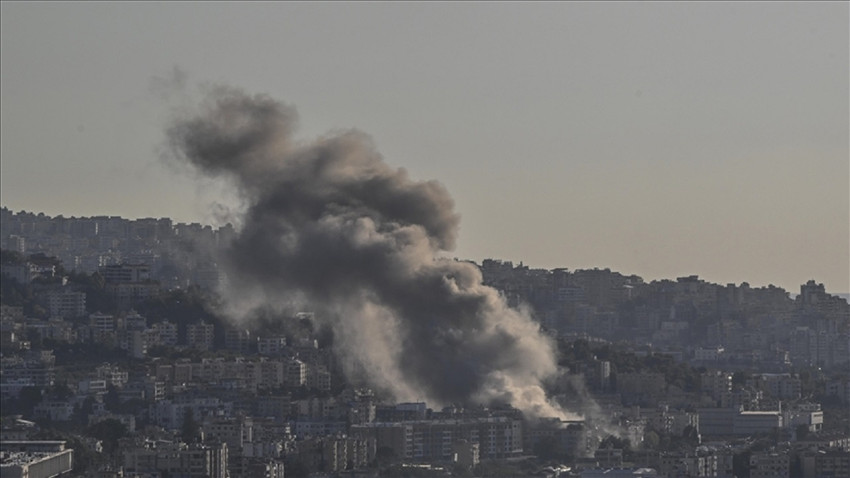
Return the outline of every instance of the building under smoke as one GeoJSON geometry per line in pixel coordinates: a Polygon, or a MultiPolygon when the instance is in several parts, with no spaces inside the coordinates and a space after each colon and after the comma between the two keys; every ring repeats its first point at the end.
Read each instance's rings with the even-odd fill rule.
{"type": "Polygon", "coordinates": [[[430,403],[509,403],[534,416],[566,416],[560,408],[548,400],[541,383],[558,371],[552,345],[528,314],[508,307],[497,291],[482,284],[482,276],[475,265],[441,258],[454,248],[459,220],[446,189],[436,181],[415,182],[404,170],[388,166],[367,136],[354,130],[327,136],[308,143],[293,140],[297,116],[294,108],[263,95],[249,95],[235,88],[213,87],[194,111],[181,113],[166,131],[171,158],[188,162],[205,175],[228,178],[244,204],[240,228],[218,262],[226,271],[229,283],[225,292],[232,315],[239,320],[258,307],[316,311],[316,319],[333,330],[335,352],[342,357],[349,379],[364,381],[402,401],[426,401],[430,403]]]}

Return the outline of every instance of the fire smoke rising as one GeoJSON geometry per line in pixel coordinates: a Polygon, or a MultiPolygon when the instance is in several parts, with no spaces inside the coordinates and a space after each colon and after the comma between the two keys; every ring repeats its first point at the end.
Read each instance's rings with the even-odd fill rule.
{"type": "Polygon", "coordinates": [[[404,170],[387,166],[367,136],[356,131],[342,132],[304,144],[292,139],[298,116],[294,108],[263,95],[249,95],[237,89],[220,87],[211,90],[193,113],[178,117],[166,131],[171,155],[190,163],[206,175],[227,177],[234,183],[245,206],[240,231],[225,253],[224,263],[230,282],[226,295],[232,301],[254,298],[255,304],[297,304],[311,309],[334,330],[334,345],[350,377],[362,379],[402,400],[427,400],[430,404],[507,402],[533,416],[567,416],[566,412],[547,398],[540,382],[558,372],[553,346],[527,314],[508,307],[497,291],[484,285],[476,265],[441,258],[441,254],[454,248],[459,220],[446,189],[436,181],[413,182],[404,170]]]}

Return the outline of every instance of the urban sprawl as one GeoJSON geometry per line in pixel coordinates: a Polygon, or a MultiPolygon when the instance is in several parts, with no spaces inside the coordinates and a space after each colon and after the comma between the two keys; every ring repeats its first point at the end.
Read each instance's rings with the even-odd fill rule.
{"type": "Polygon", "coordinates": [[[506,403],[398,403],[377,388],[348,377],[334,350],[334,335],[310,309],[283,316],[272,311],[238,322],[226,318],[218,291],[228,281],[215,253],[236,235],[234,228],[175,223],[166,218],[129,220],[119,217],[56,217],[0,209],[2,232],[2,368],[0,374],[2,397],[1,478],[48,478],[61,475],[101,478],[235,478],[428,476],[649,477],[850,477],[850,305],[813,278],[792,293],[779,287],[708,283],[695,275],[651,282],[609,270],[535,269],[491,258],[478,265],[485,285],[495,288],[511,307],[525,308],[556,346],[561,374],[546,384],[546,391],[574,415],[563,417],[529,417],[506,403]]]}

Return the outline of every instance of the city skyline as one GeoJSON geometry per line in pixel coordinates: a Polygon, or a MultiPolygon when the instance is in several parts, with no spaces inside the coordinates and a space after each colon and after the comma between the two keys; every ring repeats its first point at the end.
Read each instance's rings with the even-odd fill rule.
{"type": "Polygon", "coordinates": [[[774,284],[793,292],[811,278],[840,294],[848,291],[850,208],[848,204],[848,4],[520,4],[309,5],[305,4],[32,4],[2,3],[2,205],[11,209],[67,216],[173,217],[175,221],[218,224],[240,209],[233,193],[219,184],[181,172],[158,157],[170,111],[183,100],[164,84],[182,86],[181,94],[192,95],[199,83],[222,83],[269,95],[299,109],[297,137],[307,142],[334,130],[355,128],[371,136],[389,167],[406,169],[415,181],[437,180],[447,188],[461,217],[457,248],[449,255],[477,261],[493,257],[541,268],[607,268],[651,280],[696,274],[713,283],[774,284]]]}
{"type": "MultiPolygon", "coordinates": [[[[209,228],[211,234],[218,234],[224,230],[230,231],[232,224],[226,224],[218,228],[208,224],[177,222],[168,217],[126,218],[114,215],[88,216],[50,216],[38,211],[13,211],[4,205],[0,205],[2,209],[13,215],[24,214],[30,214],[36,216],[43,216],[48,220],[61,218],[66,221],[75,219],[84,220],[94,220],[106,218],[111,220],[118,219],[132,223],[136,221],[171,221],[175,230],[185,226],[209,228]]],[[[618,274],[624,272],[603,267],[577,268],[569,268],[564,265],[548,268],[538,268],[524,264],[522,260],[512,260],[508,258],[501,258],[491,257],[478,261],[469,258],[456,257],[452,259],[459,261],[472,261],[479,267],[485,267],[488,262],[520,268],[525,267],[531,270],[564,271],[573,272],[595,270],[608,270],[613,273],[618,274]]],[[[812,278],[796,287],[786,288],[772,283],[763,285],[751,284],[747,281],[731,284],[735,286],[746,284],[757,289],[761,289],[773,287],[778,287],[788,292],[791,298],[795,298],[799,295],[798,291],[805,287],[814,285],[823,286],[828,294],[837,296],[846,300],[850,301],[850,293],[836,291],[816,278],[812,278]]],[[[695,277],[699,278],[699,281],[720,286],[729,285],[722,283],[715,283],[694,273],[690,276],[647,278],[637,274],[624,274],[624,276],[637,276],[647,284],[656,281],[688,281],[695,277]]],[[[44,252],[34,252],[38,254],[44,252]]],[[[52,255],[48,251],[48,256],[52,255]]]]}

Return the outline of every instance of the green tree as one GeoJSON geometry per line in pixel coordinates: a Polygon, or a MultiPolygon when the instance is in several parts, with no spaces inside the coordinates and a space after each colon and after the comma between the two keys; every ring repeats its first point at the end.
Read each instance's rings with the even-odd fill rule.
{"type": "Polygon", "coordinates": [[[200,437],[200,426],[194,417],[194,413],[192,407],[187,407],[185,411],[183,423],[181,429],[181,439],[186,443],[194,443],[198,441],[200,437]]]}
{"type": "Polygon", "coordinates": [[[97,464],[102,462],[104,458],[102,454],[96,452],[87,446],[85,442],[77,435],[61,432],[59,432],[48,438],[67,441],[66,448],[73,449],[73,467],[72,474],[75,476],[83,476],[88,469],[93,467],[97,464]]]}
{"type": "Polygon", "coordinates": [[[73,392],[70,388],[65,381],[57,381],[51,388],[49,392],[52,398],[59,400],[65,401],[73,395],[73,392]]]}
{"type": "Polygon", "coordinates": [[[95,401],[93,397],[87,396],[83,401],[75,410],[75,420],[79,423],[85,424],[87,421],[89,416],[93,411],[95,401]]]}
{"type": "Polygon", "coordinates": [[[700,441],[700,437],[697,428],[691,425],[687,425],[683,430],[682,437],[686,443],[692,446],[698,445],[700,441]]]}
{"type": "Polygon", "coordinates": [[[42,389],[39,387],[31,386],[27,386],[22,388],[15,403],[16,412],[17,411],[26,417],[31,418],[35,407],[42,402],[43,398],[42,389]]]}
{"type": "Polygon", "coordinates": [[[116,386],[111,383],[107,383],[107,391],[103,397],[103,402],[106,409],[112,412],[116,413],[119,411],[120,403],[120,397],[116,386]]]}
{"type": "Polygon", "coordinates": [[[81,287],[82,292],[86,293],[86,307],[88,311],[93,312],[113,313],[117,311],[117,304],[114,297],[106,290],[104,278],[97,272],[90,274],[72,272],[68,277],[69,282],[81,287]]]}
{"type": "Polygon", "coordinates": [[[644,447],[650,450],[658,450],[660,446],[660,437],[655,431],[651,430],[647,430],[644,435],[644,447]]]}
{"type": "Polygon", "coordinates": [[[7,265],[17,265],[25,263],[26,259],[24,255],[16,251],[5,249],[0,249],[0,264],[7,265]]]}
{"type": "Polygon", "coordinates": [[[127,435],[127,427],[119,421],[114,419],[108,419],[99,422],[89,427],[88,434],[102,441],[104,452],[111,455],[118,449],[118,440],[127,435]]]}
{"type": "Polygon", "coordinates": [[[0,278],[0,304],[18,307],[26,306],[28,300],[31,300],[31,292],[28,287],[19,283],[7,275],[2,275],[0,278]]]}

